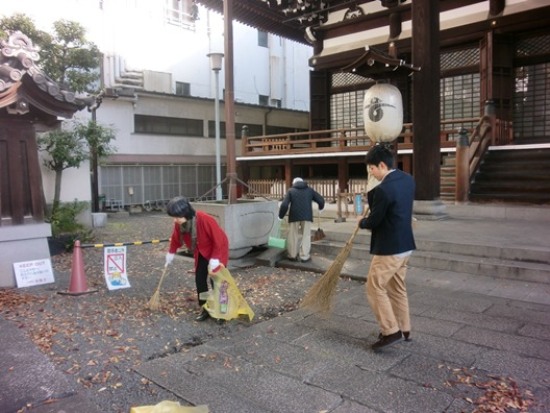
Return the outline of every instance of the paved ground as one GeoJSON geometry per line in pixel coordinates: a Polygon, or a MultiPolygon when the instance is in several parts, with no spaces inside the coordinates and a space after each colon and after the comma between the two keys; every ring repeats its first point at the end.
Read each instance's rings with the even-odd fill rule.
{"type": "MultiPolygon", "coordinates": [[[[145,360],[133,369],[135,374],[161,389],[145,398],[150,405],[167,398],[195,405],[207,404],[211,412],[325,412],[348,413],[371,412],[458,412],[515,411],[550,412],[550,285],[499,279],[493,274],[478,276],[462,273],[411,268],[408,277],[413,329],[411,342],[400,342],[382,352],[374,353],[368,345],[376,340],[377,327],[364,296],[362,281],[341,280],[333,311],[329,317],[322,317],[303,309],[298,309],[244,328],[231,328],[222,335],[213,335],[201,345],[179,348],[145,360]]],[[[58,400],[31,409],[40,412],[97,412],[95,405],[82,399],[82,387],[70,381],[26,338],[21,329],[0,317],[0,327],[3,351],[0,360],[0,402],[19,397],[24,402],[28,388],[46,395],[57,395],[58,400]]],[[[435,243],[442,238],[442,227],[454,226],[453,238],[479,245],[494,243],[531,248],[549,248],[550,219],[546,208],[530,210],[523,208],[506,211],[502,208],[492,211],[478,212],[475,217],[455,217],[451,220],[418,224],[417,237],[432,237],[435,243]],[[479,219],[485,212],[493,216],[502,213],[499,220],[479,219]]],[[[357,262],[351,265],[358,278],[367,271],[357,262]]],[[[349,222],[337,226],[349,234],[349,222]]],[[[328,229],[332,224],[327,220],[323,225],[328,229]]],[[[314,257],[321,262],[326,257],[314,257]]]]}

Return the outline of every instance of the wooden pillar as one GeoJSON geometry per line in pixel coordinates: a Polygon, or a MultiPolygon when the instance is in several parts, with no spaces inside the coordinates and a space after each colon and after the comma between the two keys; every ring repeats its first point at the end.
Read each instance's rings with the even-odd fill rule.
{"type": "Polygon", "coordinates": [[[468,134],[466,129],[462,128],[459,135],[456,145],[456,172],[455,195],[455,199],[457,203],[463,203],[468,201],[469,185],[469,149],[468,134]]]}
{"type": "Polygon", "coordinates": [[[223,2],[224,16],[224,52],[225,82],[225,120],[226,152],[228,187],[228,204],[236,203],[237,198],[236,173],[235,127],[234,112],[234,103],[233,52],[233,29],[232,25],[233,15],[233,0],[226,0],[223,2]]]}
{"type": "Polygon", "coordinates": [[[412,4],[412,39],[413,63],[422,69],[413,74],[413,122],[414,128],[413,157],[413,174],[416,181],[416,200],[430,201],[438,199],[440,195],[440,142],[439,138],[440,126],[440,71],[439,30],[439,0],[415,0],[412,4]]]}
{"type": "Polygon", "coordinates": [[[42,182],[34,125],[26,120],[18,120],[2,118],[0,124],[0,213],[4,224],[15,225],[36,222],[43,222],[44,216],[44,208],[42,182]]]}
{"type": "Polygon", "coordinates": [[[348,183],[349,177],[348,166],[347,162],[345,158],[342,157],[338,159],[338,184],[339,192],[347,192],[348,188],[348,183]]]}
{"type": "Polygon", "coordinates": [[[286,184],[286,188],[287,190],[291,188],[293,176],[292,175],[292,161],[290,160],[286,160],[284,166],[285,170],[284,171],[284,179],[286,184]]]}
{"type": "Polygon", "coordinates": [[[494,32],[488,31],[480,43],[480,78],[481,82],[480,93],[480,113],[484,110],[483,106],[487,100],[491,100],[495,103],[496,117],[499,119],[511,121],[513,118],[513,96],[515,84],[513,61],[514,54],[513,41],[505,36],[495,34],[494,32]]]}

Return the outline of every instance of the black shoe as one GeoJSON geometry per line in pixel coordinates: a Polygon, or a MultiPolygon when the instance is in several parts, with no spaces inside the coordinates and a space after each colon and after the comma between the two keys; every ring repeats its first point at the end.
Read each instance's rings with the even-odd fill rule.
{"type": "Polygon", "coordinates": [[[311,258],[307,258],[309,259],[301,259],[299,260],[303,263],[306,263],[311,261],[311,258]]]}
{"type": "Polygon", "coordinates": [[[216,324],[220,325],[224,325],[226,321],[227,320],[221,319],[216,319],[216,324]]]}
{"type": "Polygon", "coordinates": [[[390,345],[399,340],[403,337],[401,331],[397,331],[396,333],[385,336],[383,336],[375,343],[370,347],[374,350],[377,350],[386,346],[390,345]]]}
{"type": "MultiPolygon", "coordinates": [[[[407,331],[407,332],[404,331],[403,333],[404,341],[408,341],[409,342],[413,340],[410,337],[410,332],[407,331]]],[[[378,338],[379,340],[383,338],[383,337],[382,333],[379,333],[378,338]]]]}
{"type": "Polygon", "coordinates": [[[294,261],[293,262],[299,261],[299,259],[295,257],[291,257],[289,256],[286,258],[290,261],[294,261]]]}
{"type": "Polygon", "coordinates": [[[200,322],[202,322],[208,319],[210,316],[208,312],[209,311],[203,310],[202,311],[195,319],[195,321],[200,322]]]}

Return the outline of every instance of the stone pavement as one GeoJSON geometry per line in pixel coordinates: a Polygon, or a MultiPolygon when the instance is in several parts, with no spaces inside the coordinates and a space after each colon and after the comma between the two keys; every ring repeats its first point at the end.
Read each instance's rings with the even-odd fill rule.
{"type": "MultiPolygon", "coordinates": [[[[515,403],[532,403],[527,412],[550,412],[550,284],[498,278],[495,274],[472,274],[412,267],[408,274],[413,341],[402,341],[379,352],[369,349],[378,334],[377,325],[364,296],[364,284],[355,280],[340,280],[332,314],[326,318],[302,309],[254,326],[228,339],[211,341],[188,351],[148,362],[139,368],[139,373],[194,405],[205,404],[215,413],[306,412],[362,413],[377,412],[471,412],[491,399],[494,407],[498,397],[509,401],[508,410],[515,403]]],[[[480,208],[473,217],[463,208],[450,208],[455,215],[446,221],[417,222],[416,238],[438,242],[451,240],[476,246],[505,245],[509,248],[534,249],[548,257],[544,265],[550,264],[550,217],[548,208],[501,208],[480,208]]],[[[358,281],[367,271],[364,261],[352,258],[348,269],[358,281]]],[[[352,219],[343,224],[322,223],[328,232],[337,228],[349,235],[356,221],[352,219]]],[[[327,268],[327,256],[313,256],[312,263],[296,264],[308,269],[327,268]]]]}
{"type": "MultiPolygon", "coordinates": [[[[335,298],[333,312],[327,318],[301,309],[253,326],[229,338],[210,341],[187,351],[144,363],[137,372],[194,405],[206,404],[213,413],[312,412],[355,413],[386,412],[473,412],[480,397],[494,400],[500,396],[511,404],[533,401],[527,412],[550,412],[550,281],[540,283],[500,278],[494,273],[480,274],[412,267],[408,275],[413,341],[401,341],[379,352],[369,349],[379,331],[364,295],[365,260],[351,257],[348,269],[355,279],[339,280],[340,291],[335,298]]],[[[438,243],[452,240],[475,247],[505,245],[511,249],[534,250],[550,259],[550,213],[548,208],[481,208],[451,208],[451,220],[418,222],[415,232],[418,241],[438,243]]],[[[17,328],[0,318],[0,413],[16,413],[9,408],[23,401],[56,398],[55,402],[42,404],[31,411],[42,413],[96,413],[97,409],[81,397],[75,389],[17,328]]],[[[323,216],[323,230],[341,231],[344,238],[350,234],[355,220],[332,225],[329,209],[323,216]]],[[[331,259],[317,254],[311,263],[299,264],[306,270],[326,268],[331,259]]]]}

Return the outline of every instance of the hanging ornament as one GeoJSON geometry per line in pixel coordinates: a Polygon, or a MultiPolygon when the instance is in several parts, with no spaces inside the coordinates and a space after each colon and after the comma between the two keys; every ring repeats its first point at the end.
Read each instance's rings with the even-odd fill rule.
{"type": "Polygon", "coordinates": [[[363,110],[365,132],[373,142],[390,142],[396,139],[400,135],[403,125],[403,116],[402,97],[398,88],[388,83],[380,83],[374,85],[367,90],[364,97],[363,110]]]}

